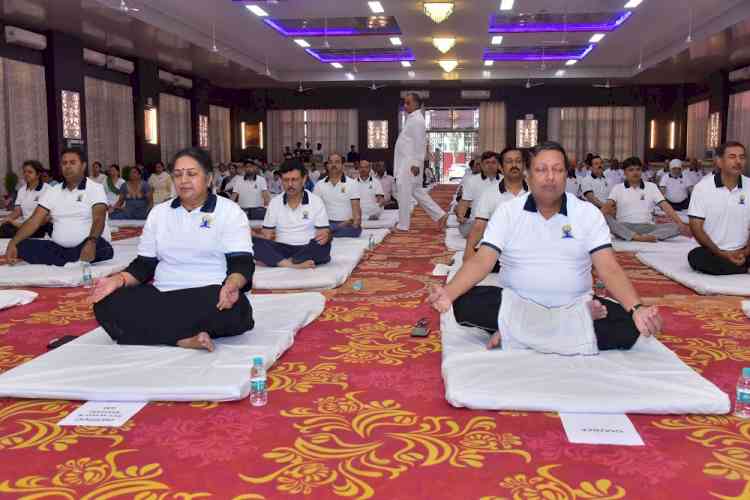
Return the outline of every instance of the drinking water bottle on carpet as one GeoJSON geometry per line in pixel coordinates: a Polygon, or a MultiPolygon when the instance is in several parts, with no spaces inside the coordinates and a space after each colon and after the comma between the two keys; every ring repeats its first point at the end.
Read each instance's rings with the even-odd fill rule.
{"type": "Polygon", "coordinates": [[[253,357],[253,364],[251,370],[251,377],[250,400],[251,405],[257,407],[266,405],[268,399],[266,383],[266,370],[265,370],[263,357],[259,356],[253,357]]]}
{"type": "Polygon", "coordinates": [[[736,398],[734,415],[740,418],[750,418],[750,368],[743,368],[736,388],[736,398]]]}

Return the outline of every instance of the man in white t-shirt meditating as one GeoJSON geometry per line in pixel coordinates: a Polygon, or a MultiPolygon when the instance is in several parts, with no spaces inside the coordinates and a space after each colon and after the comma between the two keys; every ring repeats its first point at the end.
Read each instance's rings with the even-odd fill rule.
{"type": "Polygon", "coordinates": [[[7,261],[12,264],[20,259],[30,264],[40,264],[60,266],[76,261],[93,262],[108,260],[113,258],[113,249],[110,243],[111,237],[107,221],[107,198],[102,185],[87,179],[85,175],[86,165],[81,150],[71,148],[62,151],[61,168],[64,182],[56,186],[46,189],[31,217],[21,226],[13,239],[8,243],[6,254],[7,261]],[[40,227],[46,223],[48,216],[53,225],[51,240],[29,239],[40,227]]]}
{"type": "Polygon", "coordinates": [[[357,182],[360,194],[360,204],[363,220],[378,220],[383,213],[384,197],[384,191],[380,182],[372,173],[369,161],[365,160],[361,160],[357,168],[358,173],[357,182]]]}
{"type": "Polygon", "coordinates": [[[485,151],[481,157],[481,162],[480,173],[471,177],[464,187],[462,193],[462,197],[455,209],[456,216],[459,223],[459,232],[464,237],[468,236],[474,223],[476,207],[483,193],[487,190],[492,190],[496,189],[502,178],[500,171],[502,161],[500,155],[493,151],[485,151]]]}
{"type": "Polygon", "coordinates": [[[616,259],[611,247],[609,230],[601,212],[591,204],[565,194],[568,161],[564,150],[558,143],[548,142],[535,147],[527,177],[530,193],[500,205],[491,218],[476,256],[465,263],[446,286],[433,288],[428,300],[441,314],[453,309],[460,324],[478,326],[493,333],[487,347],[496,347],[502,342],[503,349],[525,348],[545,353],[589,355],[605,349],[631,349],[640,335],[653,336],[661,330],[661,320],[657,307],[642,306],[640,298],[616,259]],[[489,274],[499,257],[501,265],[500,288],[488,287],[492,293],[473,294],[472,288],[489,274]],[[614,299],[592,298],[592,264],[614,299]]]}
{"type": "Polygon", "coordinates": [[[284,193],[273,198],[268,206],[262,229],[262,237],[253,237],[254,255],[257,263],[271,267],[311,268],[331,261],[331,233],[325,206],[319,197],[304,189],[307,171],[301,162],[291,161],[285,163],[279,170],[284,188],[284,193]]]}
{"type": "Polygon", "coordinates": [[[353,179],[348,178],[345,174],[341,155],[335,154],[329,155],[328,168],[328,174],[325,178],[321,178],[315,186],[313,193],[323,200],[329,220],[333,237],[351,237],[356,238],[360,236],[362,231],[361,225],[362,215],[360,204],[360,195],[358,183],[353,179]]]}
{"type": "Polygon", "coordinates": [[[654,242],[671,238],[683,234],[687,236],[691,235],[689,227],[681,220],[655,184],[642,179],[642,161],[636,157],[626,158],[622,165],[625,175],[625,181],[614,186],[602,211],[605,215],[608,224],[612,233],[619,238],[627,241],[654,242]],[[653,211],[656,206],[660,207],[674,223],[654,224],[653,211]]]}
{"type": "Polygon", "coordinates": [[[694,270],[713,275],[747,274],[750,264],[750,178],[742,175],[746,165],[746,150],[744,145],[738,142],[727,142],[716,149],[719,171],[713,175],[706,177],[695,186],[688,211],[690,226],[696,239],[701,246],[692,250],[688,255],[689,264],[694,270]]]}
{"type": "Polygon", "coordinates": [[[232,193],[231,197],[235,202],[239,204],[250,220],[264,220],[266,209],[270,201],[270,195],[266,181],[264,177],[259,175],[258,166],[254,163],[249,161],[244,163],[244,173],[235,177],[227,187],[232,193]]]}

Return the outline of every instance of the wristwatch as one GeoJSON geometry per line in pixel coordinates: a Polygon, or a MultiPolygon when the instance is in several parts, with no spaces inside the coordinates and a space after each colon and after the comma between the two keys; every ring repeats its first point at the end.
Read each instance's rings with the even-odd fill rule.
{"type": "Polygon", "coordinates": [[[635,303],[637,304],[633,305],[629,312],[630,312],[631,317],[636,311],[636,310],[644,306],[643,305],[642,303],[635,303]]]}

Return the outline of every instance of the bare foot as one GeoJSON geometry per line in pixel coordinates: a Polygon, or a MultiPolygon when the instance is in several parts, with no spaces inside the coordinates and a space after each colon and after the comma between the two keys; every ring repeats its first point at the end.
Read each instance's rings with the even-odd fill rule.
{"type": "Polygon", "coordinates": [[[643,242],[658,242],[658,238],[652,235],[645,235],[637,234],[632,237],[633,242],[634,241],[643,242]]]}
{"type": "Polygon", "coordinates": [[[315,267],[315,262],[312,260],[308,260],[300,263],[296,263],[289,259],[284,259],[278,263],[278,267],[290,268],[297,269],[311,269],[315,267]]]}
{"type": "Polygon", "coordinates": [[[591,315],[593,320],[597,320],[602,319],[607,317],[608,312],[605,306],[598,300],[594,299],[587,304],[590,310],[591,315]]]}
{"type": "Polygon", "coordinates": [[[177,342],[177,345],[184,348],[199,349],[203,349],[212,352],[214,349],[214,344],[211,338],[207,332],[202,332],[192,337],[182,339],[177,342]]]}
{"type": "Polygon", "coordinates": [[[500,345],[501,341],[501,335],[499,331],[496,331],[491,337],[487,345],[487,349],[492,349],[496,348],[500,345]]]}

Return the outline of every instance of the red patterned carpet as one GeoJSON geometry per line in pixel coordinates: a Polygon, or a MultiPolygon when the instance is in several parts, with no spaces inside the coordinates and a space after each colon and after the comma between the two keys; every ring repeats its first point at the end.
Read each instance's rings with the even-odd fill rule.
{"type": "MultiPolygon", "coordinates": [[[[178,498],[261,499],[302,497],[325,498],[481,498],[485,499],[750,498],[750,422],[728,417],[672,417],[630,416],[647,444],[643,447],[585,446],[568,444],[556,414],[469,411],[451,408],[444,400],[440,368],[440,333],[418,341],[409,337],[411,323],[426,315],[436,329],[439,319],[423,302],[434,264],[448,260],[442,237],[419,208],[412,233],[388,237],[357,269],[349,282],[329,293],[325,315],[298,335],[296,343],[271,370],[269,405],[261,409],[251,408],[247,400],[232,403],[150,404],[122,429],[60,428],[55,423],[78,406],[78,402],[0,400],[0,498],[178,498]],[[354,292],[352,281],[363,280],[364,289],[354,292]]],[[[742,366],[750,363],[750,321],[741,314],[738,298],[701,297],[638,264],[630,255],[620,257],[642,294],[665,308],[666,324],[662,339],[695,369],[730,393],[742,366]]],[[[81,334],[95,326],[82,289],[42,290],[36,303],[0,313],[0,370],[6,370],[44,352],[47,342],[62,334],[81,334]]],[[[446,206],[453,188],[438,187],[433,196],[446,206]]]]}

